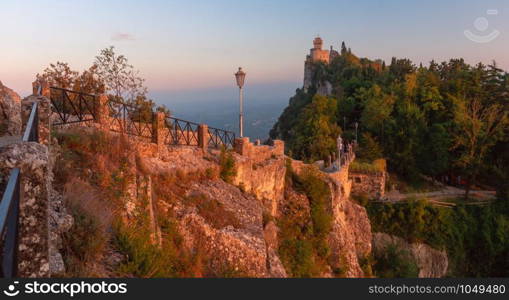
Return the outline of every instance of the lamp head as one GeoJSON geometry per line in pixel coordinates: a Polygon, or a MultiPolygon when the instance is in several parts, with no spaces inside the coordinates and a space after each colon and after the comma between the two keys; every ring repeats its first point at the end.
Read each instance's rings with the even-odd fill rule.
{"type": "Polygon", "coordinates": [[[244,84],[245,80],[246,73],[244,71],[243,72],[241,67],[240,66],[237,73],[235,73],[236,82],[239,88],[242,88],[244,84]]]}

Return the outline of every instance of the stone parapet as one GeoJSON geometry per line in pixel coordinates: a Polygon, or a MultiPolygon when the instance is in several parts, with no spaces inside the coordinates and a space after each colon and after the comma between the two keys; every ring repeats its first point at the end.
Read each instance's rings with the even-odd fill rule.
{"type": "Polygon", "coordinates": [[[49,248],[48,244],[49,232],[48,216],[49,212],[49,201],[50,171],[48,166],[49,160],[47,146],[32,142],[26,142],[13,144],[0,148],[0,187],[8,180],[10,171],[14,168],[20,168],[21,172],[20,191],[19,230],[18,263],[18,277],[48,277],[50,274],[49,263],[49,248]]]}
{"type": "Polygon", "coordinates": [[[158,149],[163,146],[164,142],[164,131],[166,127],[165,126],[165,117],[166,117],[165,113],[161,112],[158,112],[154,113],[152,133],[152,143],[154,143],[157,145],[158,149]]]}
{"type": "Polygon", "coordinates": [[[109,115],[108,100],[108,96],[104,94],[101,94],[95,98],[96,102],[96,111],[95,122],[99,124],[101,129],[107,129],[109,125],[109,115]]]}
{"type": "Polygon", "coordinates": [[[198,147],[203,148],[201,149],[206,150],[208,146],[209,140],[209,136],[208,125],[206,124],[200,124],[198,127],[198,147]]]}
{"type": "Polygon", "coordinates": [[[366,195],[372,198],[379,199],[384,197],[385,193],[385,188],[387,173],[385,172],[370,172],[372,173],[354,172],[350,171],[349,176],[352,182],[352,193],[355,195],[366,195]]]}
{"type": "Polygon", "coordinates": [[[235,139],[234,148],[235,152],[243,156],[246,156],[257,160],[262,161],[275,157],[284,156],[284,141],[280,140],[274,140],[272,145],[258,145],[251,143],[248,137],[244,137],[235,139]]]}
{"type": "Polygon", "coordinates": [[[33,94],[31,95],[36,96],[43,96],[47,98],[50,98],[50,86],[48,82],[46,80],[42,79],[38,79],[32,83],[33,94]]]}

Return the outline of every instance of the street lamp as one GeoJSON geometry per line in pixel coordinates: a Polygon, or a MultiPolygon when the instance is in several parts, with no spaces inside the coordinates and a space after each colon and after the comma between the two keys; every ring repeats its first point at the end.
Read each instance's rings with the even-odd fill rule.
{"type": "Polygon", "coordinates": [[[243,87],[245,79],[246,73],[242,71],[242,67],[239,67],[238,71],[235,75],[237,85],[239,88],[239,111],[240,109],[239,118],[239,130],[240,136],[242,139],[243,135],[243,87]]]}

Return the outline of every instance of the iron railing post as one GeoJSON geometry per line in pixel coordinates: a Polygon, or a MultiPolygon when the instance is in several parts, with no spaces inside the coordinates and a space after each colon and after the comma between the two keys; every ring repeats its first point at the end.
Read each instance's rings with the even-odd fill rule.
{"type": "Polygon", "coordinates": [[[1,267],[2,277],[9,278],[17,277],[17,257],[19,238],[18,234],[19,218],[20,188],[20,168],[14,168],[10,174],[8,182],[0,204],[0,236],[4,236],[2,251],[1,267]]]}

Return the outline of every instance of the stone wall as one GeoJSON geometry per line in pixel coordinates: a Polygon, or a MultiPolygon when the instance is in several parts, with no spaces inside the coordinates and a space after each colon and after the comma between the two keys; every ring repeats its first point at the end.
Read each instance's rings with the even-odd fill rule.
{"type": "Polygon", "coordinates": [[[8,180],[8,175],[13,168],[21,168],[20,199],[19,238],[18,257],[18,277],[49,277],[48,227],[49,195],[49,183],[48,152],[48,148],[44,145],[33,142],[20,142],[0,148],[0,181],[5,182],[8,180]]]}
{"type": "Polygon", "coordinates": [[[0,116],[0,122],[7,122],[7,135],[15,135],[19,137],[9,143],[0,144],[0,180],[1,194],[13,168],[20,168],[20,196],[18,254],[18,277],[46,277],[50,275],[49,240],[49,201],[51,189],[51,171],[49,165],[49,151],[47,145],[49,138],[49,112],[51,108],[49,100],[42,96],[32,96],[21,101],[19,96],[11,90],[5,87],[0,82],[0,115],[9,114],[6,119],[0,116]],[[38,136],[42,143],[30,142],[22,142],[21,136],[25,129],[34,102],[38,102],[38,136]]]}
{"type": "Polygon", "coordinates": [[[234,148],[236,153],[235,157],[236,167],[236,175],[233,181],[235,185],[239,186],[247,192],[252,193],[258,199],[262,201],[266,210],[273,216],[278,216],[278,204],[284,195],[284,182],[286,172],[284,150],[284,142],[276,139],[273,146],[265,145],[256,145],[250,142],[248,137],[236,139],[234,148]]]}
{"type": "Polygon", "coordinates": [[[385,193],[386,176],[387,176],[386,172],[374,172],[370,173],[356,172],[350,172],[349,177],[352,181],[352,194],[357,195],[366,195],[372,198],[379,199],[384,197],[385,193]]]}

